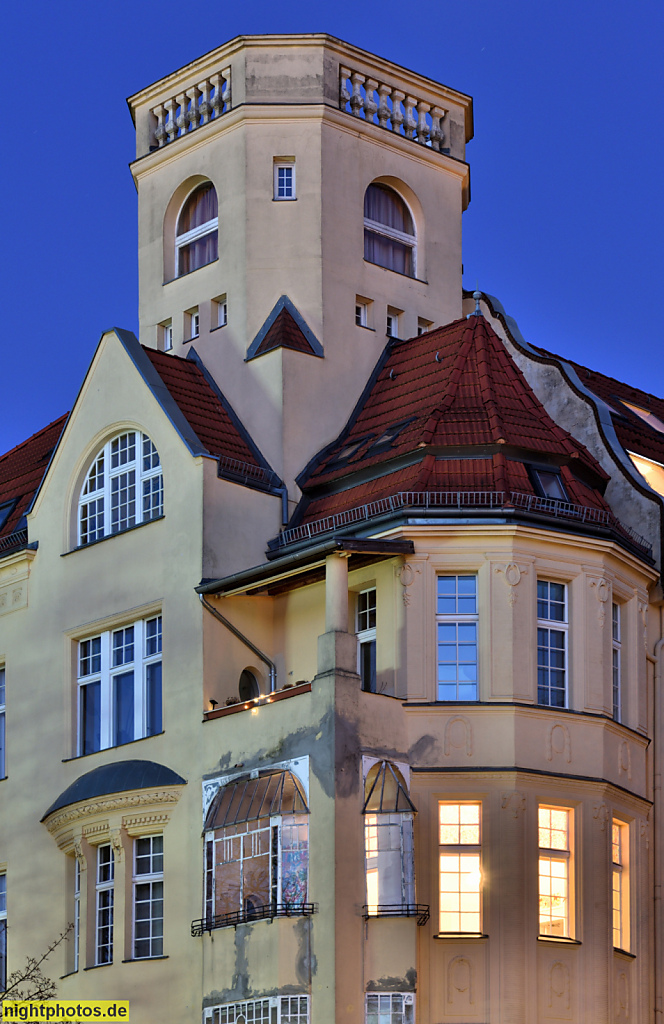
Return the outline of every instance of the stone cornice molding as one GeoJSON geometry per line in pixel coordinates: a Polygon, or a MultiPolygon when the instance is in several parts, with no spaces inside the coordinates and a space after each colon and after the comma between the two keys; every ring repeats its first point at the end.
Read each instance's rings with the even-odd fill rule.
{"type": "Polygon", "coordinates": [[[87,839],[101,826],[103,832],[108,833],[109,827],[108,816],[114,812],[125,812],[141,808],[145,813],[126,814],[111,827],[123,826],[130,835],[154,830],[161,831],[170,818],[170,810],[180,798],[180,787],[165,789],[149,789],[101,797],[69,806],[53,813],[43,822],[60,848],[67,853],[74,851],[74,836],[71,828],[72,824],[104,815],[106,820],[83,826],[87,839]],[[170,805],[168,810],[163,809],[163,805],[170,805]]]}

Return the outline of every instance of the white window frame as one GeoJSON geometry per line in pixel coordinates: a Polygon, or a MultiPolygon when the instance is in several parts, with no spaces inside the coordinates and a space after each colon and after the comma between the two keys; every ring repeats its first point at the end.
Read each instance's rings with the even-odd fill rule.
{"type": "Polygon", "coordinates": [[[296,200],[297,196],[296,189],[296,164],[294,159],[275,159],[273,162],[273,196],[274,200],[280,202],[296,200]],[[280,195],[279,170],[290,170],[290,190],[289,194],[280,195]]]}
{"type": "Polygon", "coordinates": [[[375,624],[377,617],[377,611],[376,586],[362,589],[357,595],[356,608],[356,634],[358,641],[358,673],[361,678],[362,690],[366,692],[376,692],[370,688],[366,689],[363,673],[363,646],[374,643],[374,664],[376,657],[376,625],[368,625],[372,618],[375,624]],[[367,594],[367,609],[360,609],[361,599],[367,594]],[[374,595],[373,605],[370,602],[370,594],[374,595]]]}
{"type": "Polygon", "coordinates": [[[355,324],[360,327],[367,328],[368,326],[368,307],[367,303],[356,300],[355,307],[355,324]]]}
{"type": "Polygon", "coordinates": [[[392,338],[399,338],[400,322],[400,312],[394,309],[388,307],[386,318],[386,336],[392,338]]]}
{"type": "MultiPolygon", "coordinates": [[[[175,235],[175,258],[174,277],[177,278],[193,271],[184,272],[180,275],[179,263],[180,249],[204,236],[218,231],[218,216],[217,216],[180,235],[175,235]]],[[[186,204],[197,189],[193,189],[187,196],[181,206],[176,219],[176,225],[178,224],[183,211],[186,204]]]]}
{"type": "Polygon", "coordinates": [[[574,813],[572,808],[544,803],[538,803],[538,892],[541,907],[542,899],[552,898],[550,894],[542,892],[542,868],[543,861],[549,864],[557,863],[565,866],[564,876],[566,885],[567,912],[564,921],[565,932],[561,935],[557,933],[542,931],[542,914],[538,913],[538,929],[540,936],[558,938],[574,938],[574,932],[574,813]],[[546,811],[565,812],[567,821],[566,831],[567,843],[567,849],[562,849],[540,845],[539,831],[540,825],[540,814],[542,810],[546,811]]]}
{"type": "Polygon", "coordinates": [[[431,330],[433,326],[433,322],[420,317],[418,319],[417,333],[417,337],[427,333],[431,330]]]}
{"type": "Polygon", "coordinates": [[[74,857],[74,928],[73,941],[74,945],[73,952],[73,972],[79,971],[80,955],[80,934],[81,912],[81,866],[77,857],[74,857]]]}
{"type": "Polygon", "coordinates": [[[310,997],[306,995],[294,995],[278,996],[280,995],[252,1000],[245,1000],[208,1007],[204,1010],[204,1024],[236,1024],[241,1018],[243,1023],[249,1019],[255,1024],[310,1024],[310,997]]]}
{"type": "Polygon", "coordinates": [[[224,294],[212,300],[212,321],[213,325],[212,330],[227,326],[228,322],[228,307],[227,296],[224,294]]]}
{"type": "MultiPolygon", "coordinates": [[[[134,740],[163,732],[163,721],[159,723],[162,727],[148,732],[151,674],[150,667],[162,663],[162,628],[161,615],[157,614],[101,633],[79,639],[77,647],[78,709],[77,750],[79,756],[97,751],[91,748],[86,751],[84,714],[86,697],[83,692],[85,687],[98,684],[99,751],[122,744],[114,743],[115,691],[115,679],[133,672],[133,708],[134,740]],[[118,646],[124,632],[133,628],[133,659],[124,661],[124,655],[118,646]]],[[[163,709],[161,678],[159,684],[159,705],[163,709]]]]}
{"type": "Polygon", "coordinates": [[[133,845],[132,916],[132,958],[137,959],[149,959],[163,956],[163,929],[164,883],[163,860],[163,834],[135,838],[133,845]],[[147,899],[139,899],[139,886],[148,886],[149,894],[147,899]],[[149,924],[149,936],[138,936],[139,925],[149,924]],[[148,917],[138,917],[138,905],[146,905],[149,911],[148,917]],[[139,871],[139,861],[147,861],[150,871],[139,871]],[[149,848],[147,856],[140,852],[139,843],[147,843],[149,848]],[[148,943],[149,953],[137,952],[139,944],[148,943]]]}
{"type": "Polygon", "coordinates": [[[4,665],[0,665],[0,780],[6,777],[6,674],[4,665]]]}
{"type": "Polygon", "coordinates": [[[102,844],[97,847],[95,886],[96,890],[95,911],[95,965],[109,964],[113,962],[114,921],[114,913],[115,861],[113,848],[111,844],[102,844]],[[108,851],[109,858],[102,861],[102,851],[108,851]],[[103,868],[108,868],[108,877],[102,879],[103,868]],[[108,921],[104,921],[104,913],[108,913],[108,921]]]}
{"type": "Polygon", "coordinates": [[[186,336],[185,341],[191,341],[197,339],[200,335],[200,313],[198,305],[197,307],[193,307],[185,312],[185,332],[186,336]]]}
{"type": "Polygon", "coordinates": [[[167,352],[171,351],[173,347],[173,329],[172,320],[170,319],[159,324],[159,331],[160,335],[159,340],[162,351],[167,352]]]}
{"type": "Polygon", "coordinates": [[[478,577],[476,572],[443,573],[439,572],[436,579],[436,630],[437,634],[436,653],[436,700],[453,700],[459,703],[473,703],[479,700],[480,673],[479,654],[479,608],[478,577]],[[439,581],[443,579],[456,579],[454,598],[458,609],[460,600],[469,596],[459,591],[459,580],[474,578],[475,584],[474,598],[476,611],[472,613],[466,611],[438,612],[438,597],[450,597],[438,593],[439,581]],[[472,686],[472,680],[461,680],[462,666],[474,664],[460,659],[460,649],[470,641],[460,640],[459,626],[474,624],[475,628],[475,694],[474,698],[460,697],[459,692],[460,686],[472,686]],[[457,658],[456,663],[438,660],[441,646],[439,625],[456,625],[456,636],[457,658]],[[441,665],[456,664],[456,681],[439,679],[441,665]],[[456,685],[456,698],[441,696],[441,686],[450,686],[456,685]]]}
{"type": "Polygon", "coordinates": [[[622,722],[622,669],[621,616],[621,606],[613,601],[612,606],[612,709],[614,721],[622,722]]]}
{"type": "Polygon", "coordinates": [[[380,916],[379,908],[389,906],[393,912],[399,907],[406,907],[415,903],[414,852],[414,816],[412,812],[398,811],[389,812],[364,812],[365,875],[367,916],[380,916]],[[398,853],[400,866],[400,885],[401,891],[398,903],[387,904],[380,901],[380,859],[380,854],[385,852],[398,853]],[[394,842],[398,834],[398,843],[394,842]]]}
{"type": "Polygon", "coordinates": [[[612,921],[613,943],[614,948],[629,952],[630,948],[630,869],[629,859],[630,851],[630,829],[628,823],[614,817],[612,821],[612,921]]]}
{"type": "Polygon", "coordinates": [[[7,971],[7,900],[6,873],[0,871],[0,992],[6,991],[7,971]]]}
{"type": "Polygon", "coordinates": [[[384,1021],[390,1024],[415,1024],[415,995],[410,992],[367,992],[365,996],[365,1024],[380,1024],[384,1021]],[[398,1007],[398,1000],[402,1001],[400,1011],[398,1007]],[[376,1008],[374,1012],[374,1000],[376,1008]]]}
{"type": "MultiPolygon", "coordinates": [[[[538,579],[536,599],[538,603],[537,614],[537,700],[538,706],[569,708],[569,588],[566,584],[556,580],[538,579]],[[561,649],[550,645],[550,632],[559,632],[563,634],[563,653],[564,701],[562,705],[540,702],[539,695],[539,677],[540,669],[546,669],[548,673],[547,688],[551,697],[551,665],[539,666],[539,651],[546,651],[550,652],[561,649]],[[539,614],[539,583],[550,585],[562,586],[564,595],[563,608],[564,620],[541,618],[539,614]],[[540,632],[546,630],[549,635],[547,645],[540,644],[540,632]]],[[[550,595],[546,600],[550,605],[551,601],[550,595]]],[[[558,669],[554,665],[554,670],[558,669]]],[[[553,602],[557,604],[561,602],[553,602]]]]}
{"type": "MultiPolygon", "coordinates": [[[[401,193],[391,189],[402,201],[408,210],[415,230],[413,235],[401,231],[388,225],[373,220],[364,216],[364,228],[372,232],[379,234],[407,245],[411,251],[411,275],[406,275],[416,280],[418,267],[417,250],[417,236],[416,221],[412,210],[401,193]]],[[[370,184],[380,184],[374,182],[370,184]]],[[[382,264],[372,264],[380,266],[382,264]]]]}
{"type": "MultiPolygon", "coordinates": [[[[483,910],[482,834],[482,800],[463,800],[439,800],[438,831],[439,868],[438,873],[439,915],[439,934],[482,934],[483,910]],[[442,807],[459,808],[458,843],[443,842],[442,837],[443,824],[441,820],[442,807]],[[478,913],[478,929],[468,931],[443,927],[443,913],[458,913],[461,925],[461,914],[478,913]],[[444,875],[458,875],[458,890],[444,890],[450,894],[459,894],[459,911],[444,910],[442,904],[443,891],[442,887],[444,875]],[[465,841],[461,807],[478,808],[478,842],[465,841]],[[462,894],[476,896],[478,900],[478,912],[473,912],[462,909],[462,894]],[[458,872],[443,872],[443,858],[447,857],[458,857],[458,872]],[[476,890],[463,889],[462,876],[477,873],[476,890]],[[476,865],[475,871],[468,871],[472,863],[476,865]]],[[[469,828],[475,827],[473,822],[469,828]]]]}
{"type": "Polygon", "coordinates": [[[78,546],[85,546],[107,536],[114,535],[163,515],[163,476],[158,453],[149,436],[136,430],[126,430],[110,439],[96,454],[87,473],[78,502],[78,546]],[[118,501],[119,519],[114,523],[113,494],[121,494],[133,486],[134,497],[118,501]],[[128,457],[133,443],[134,458],[128,457]],[[127,478],[123,489],[123,477],[127,478]]]}

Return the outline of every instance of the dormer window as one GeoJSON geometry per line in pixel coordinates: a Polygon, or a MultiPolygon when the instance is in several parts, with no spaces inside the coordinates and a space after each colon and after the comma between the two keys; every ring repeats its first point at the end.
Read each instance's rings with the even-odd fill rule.
{"type": "Polygon", "coordinates": [[[148,436],[135,431],[128,431],[113,438],[97,454],[87,474],[79,502],[79,545],[84,545],[156,518],[163,514],[163,482],[158,452],[148,436]]]}
{"type": "Polygon", "coordinates": [[[664,422],[652,412],[643,408],[628,402],[621,400],[623,405],[651,427],[659,432],[664,434],[664,422]]]}
{"type": "Polygon", "coordinates": [[[178,219],[175,242],[176,254],[175,276],[179,277],[210,263],[218,258],[218,212],[217,195],[213,185],[208,182],[195,189],[186,200],[178,219]]]}
{"type": "Polygon", "coordinates": [[[538,493],[542,497],[569,502],[569,498],[563,484],[559,471],[532,468],[532,473],[533,479],[538,493]]]}
{"type": "Polygon", "coordinates": [[[364,259],[369,262],[411,277],[416,275],[416,235],[412,216],[404,200],[396,191],[383,184],[374,183],[369,185],[365,193],[364,204],[364,259]]]}

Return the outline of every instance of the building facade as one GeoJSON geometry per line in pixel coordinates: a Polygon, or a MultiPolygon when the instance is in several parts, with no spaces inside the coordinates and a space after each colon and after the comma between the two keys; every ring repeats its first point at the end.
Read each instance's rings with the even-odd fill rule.
{"type": "Polygon", "coordinates": [[[664,401],[528,344],[496,298],[461,290],[461,218],[470,194],[465,145],[473,135],[471,98],[327,35],[238,37],[128,99],[138,144],[132,170],[139,196],[140,339],[119,328],[102,336],[72,411],[0,459],[0,983],[72,923],[71,934],[49,961],[62,998],[128,998],[132,1020],[242,1024],[525,1024],[560,1021],[651,1024],[662,1014],[661,803],[663,592],[664,401]]]}

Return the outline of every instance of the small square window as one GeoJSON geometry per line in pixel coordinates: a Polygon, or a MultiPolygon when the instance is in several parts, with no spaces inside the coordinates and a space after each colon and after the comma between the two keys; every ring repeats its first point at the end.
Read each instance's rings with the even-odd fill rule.
{"type": "Polygon", "coordinates": [[[295,174],[295,162],[294,158],[282,158],[274,160],[274,199],[279,201],[296,199],[295,174]]]}
{"type": "Polygon", "coordinates": [[[418,318],[418,322],[417,335],[419,336],[430,331],[433,326],[433,322],[430,321],[423,318],[418,318]]]}
{"type": "Polygon", "coordinates": [[[172,320],[168,320],[158,326],[158,344],[160,349],[165,352],[172,350],[173,346],[173,331],[172,320]]]}
{"type": "Polygon", "coordinates": [[[215,298],[212,302],[211,318],[212,330],[226,326],[228,322],[228,302],[225,294],[215,298]]]}
{"type": "Polygon", "coordinates": [[[389,306],[388,305],[386,321],[386,333],[388,337],[398,338],[399,336],[400,323],[401,315],[403,311],[389,306]]]}
{"type": "Polygon", "coordinates": [[[355,322],[357,326],[366,327],[367,325],[367,307],[365,303],[356,303],[355,308],[355,322]]]}

